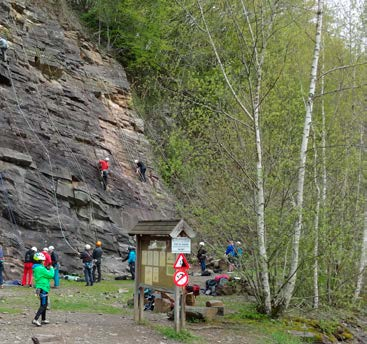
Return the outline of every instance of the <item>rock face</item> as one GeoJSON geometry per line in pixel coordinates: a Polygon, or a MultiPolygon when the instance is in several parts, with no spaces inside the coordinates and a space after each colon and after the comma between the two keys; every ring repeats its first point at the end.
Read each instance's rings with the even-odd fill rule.
{"type": "Polygon", "coordinates": [[[77,256],[87,242],[93,246],[96,240],[102,240],[104,252],[103,268],[105,272],[122,273],[126,266],[127,247],[131,241],[126,232],[140,219],[156,219],[174,216],[174,203],[162,186],[140,182],[135,174],[134,159],[142,159],[148,166],[152,166],[153,159],[149,143],[144,134],[144,123],[130,106],[129,84],[123,69],[116,61],[101,52],[84,34],[76,19],[63,1],[0,0],[0,36],[5,36],[9,41],[8,63],[0,62],[0,240],[6,256],[5,278],[20,278],[23,257],[27,248],[35,246],[40,249],[53,244],[61,257],[62,269],[70,273],[81,271],[81,263],[77,256]],[[110,170],[108,191],[104,191],[98,178],[97,161],[110,156],[110,170]]]}

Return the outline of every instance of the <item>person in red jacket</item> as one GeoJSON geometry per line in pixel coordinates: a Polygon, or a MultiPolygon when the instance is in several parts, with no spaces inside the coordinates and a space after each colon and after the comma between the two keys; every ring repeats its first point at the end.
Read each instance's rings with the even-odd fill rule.
{"type": "Polygon", "coordinates": [[[103,183],[103,187],[105,191],[107,188],[107,180],[109,169],[109,158],[107,157],[103,160],[99,160],[98,164],[102,179],[103,183]]]}
{"type": "Polygon", "coordinates": [[[37,247],[33,247],[26,251],[24,262],[24,270],[22,278],[22,286],[27,286],[32,287],[33,278],[33,274],[32,267],[34,262],[33,257],[36,252],[37,252],[37,247]]]}
{"type": "Polygon", "coordinates": [[[52,264],[52,260],[50,254],[47,252],[49,251],[47,247],[45,248],[43,248],[42,252],[45,257],[44,266],[47,267],[51,266],[52,264]]]}

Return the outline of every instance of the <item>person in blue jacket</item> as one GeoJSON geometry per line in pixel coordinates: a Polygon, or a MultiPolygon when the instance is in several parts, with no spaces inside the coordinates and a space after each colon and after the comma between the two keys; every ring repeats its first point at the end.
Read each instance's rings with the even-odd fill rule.
{"type": "Polygon", "coordinates": [[[236,254],[235,249],[234,242],[230,240],[228,243],[228,245],[225,252],[225,256],[227,257],[228,263],[228,272],[233,272],[235,265],[234,267],[234,263],[235,259],[234,258],[236,254]]]}
{"type": "Polygon", "coordinates": [[[128,262],[130,270],[130,272],[132,276],[132,280],[136,279],[135,278],[135,269],[136,255],[135,248],[131,246],[127,249],[129,250],[128,258],[128,262]]]}

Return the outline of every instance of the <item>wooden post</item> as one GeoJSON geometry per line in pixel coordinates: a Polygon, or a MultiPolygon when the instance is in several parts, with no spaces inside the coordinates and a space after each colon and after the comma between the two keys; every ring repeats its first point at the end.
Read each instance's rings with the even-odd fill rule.
{"type": "Polygon", "coordinates": [[[140,287],[139,290],[139,321],[142,321],[144,317],[144,287],[140,287]]]}
{"type": "Polygon", "coordinates": [[[175,285],[174,294],[174,324],[175,330],[176,332],[180,332],[181,328],[180,330],[180,288],[176,286],[175,285]]]}
{"type": "Polygon", "coordinates": [[[186,294],[184,288],[182,288],[181,306],[181,329],[185,329],[186,327],[186,294]]]}
{"type": "Polygon", "coordinates": [[[140,250],[140,241],[138,237],[136,235],[136,241],[137,245],[136,250],[135,274],[134,287],[134,320],[135,322],[139,322],[141,320],[140,315],[139,294],[140,273],[139,264],[139,257],[138,257],[140,250]]]}

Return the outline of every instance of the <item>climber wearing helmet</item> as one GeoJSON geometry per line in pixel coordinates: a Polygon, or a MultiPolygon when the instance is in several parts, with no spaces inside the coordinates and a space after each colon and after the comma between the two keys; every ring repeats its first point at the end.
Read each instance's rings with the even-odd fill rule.
{"type": "Polygon", "coordinates": [[[44,266],[47,267],[51,266],[52,264],[52,260],[50,254],[48,252],[49,250],[46,246],[44,249],[43,247],[42,253],[43,253],[45,257],[45,261],[44,266]]]}
{"type": "Polygon", "coordinates": [[[24,270],[22,278],[22,286],[26,286],[27,285],[32,288],[32,281],[33,275],[32,268],[34,261],[34,255],[37,251],[37,247],[33,247],[26,251],[24,262],[24,270]]]}
{"type": "Polygon", "coordinates": [[[101,261],[103,253],[103,251],[101,247],[102,245],[101,241],[98,241],[97,240],[95,250],[94,248],[93,253],[92,255],[94,263],[93,268],[93,280],[95,283],[101,281],[101,261]],[[96,281],[96,269],[98,275],[96,281]]]}
{"type": "Polygon", "coordinates": [[[50,255],[53,267],[55,272],[54,277],[54,288],[58,288],[60,284],[59,271],[59,260],[58,255],[55,250],[54,246],[49,246],[48,248],[50,255]]]}
{"type": "Polygon", "coordinates": [[[146,167],[144,163],[143,162],[139,160],[135,160],[136,168],[137,166],[136,172],[139,176],[140,181],[145,182],[146,182],[146,178],[145,175],[146,171],[146,167]]]}
{"type": "Polygon", "coordinates": [[[99,169],[102,180],[102,182],[104,190],[108,189],[107,188],[107,181],[109,170],[109,158],[107,157],[103,160],[99,160],[98,165],[99,165],[99,169]]]}
{"type": "Polygon", "coordinates": [[[35,253],[33,258],[35,262],[33,266],[33,274],[35,282],[36,292],[40,299],[40,306],[33,320],[32,319],[32,324],[39,326],[43,324],[47,324],[50,322],[46,318],[46,313],[48,302],[48,295],[50,288],[50,281],[54,276],[54,270],[52,266],[48,269],[44,265],[46,258],[44,254],[40,252],[35,253]],[[41,322],[37,321],[41,315],[41,322]]]}
{"type": "Polygon", "coordinates": [[[0,37],[0,49],[2,56],[3,61],[6,62],[6,51],[8,47],[8,43],[6,39],[0,37]]]}
{"type": "Polygon", "coordinates": [[[93,277],[92,273],[93,265],[93,259],[91,251],[91,246],[88,244],[85,245],[85,250],[81,253],[80,254],[80,259],[82,259],[83,266],[85,279],[86,283],[86,286],[92,286],[93,284],[93,277]]]}

